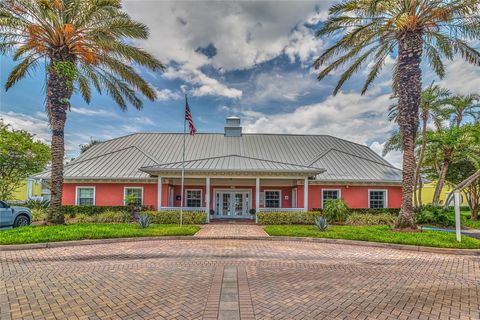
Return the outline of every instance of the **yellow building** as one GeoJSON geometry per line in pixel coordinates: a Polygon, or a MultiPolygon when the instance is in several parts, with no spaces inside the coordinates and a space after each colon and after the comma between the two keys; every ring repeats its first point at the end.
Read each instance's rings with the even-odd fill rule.
{"type": "MultiPolygon", "coordinates": [[[[436,182],[431,182],[429,183],[425,183],[422,189],[422,200],[423,204],[430,204],[432,203],[435,190],[436,186],[436,182]]],[[[445,184],[440,195],[440,204],[444,204],[448,195],[452,190],[449,186],[445,184]]],[[[461,205],[467,205],[466,200],[463,194],[461,194],[461,205]]],[[[453,205],[453,202],[449,205],[453,205]]]]}
{"type": "Polygon", "coordinates": [[[40,180],[27,179],[23,181],[18,189],[14,191],[12,199],[7,199],[14,201],[25,201],[28,199],[49,199],[49,191],[45,187],[42,181],[40,180]]]}

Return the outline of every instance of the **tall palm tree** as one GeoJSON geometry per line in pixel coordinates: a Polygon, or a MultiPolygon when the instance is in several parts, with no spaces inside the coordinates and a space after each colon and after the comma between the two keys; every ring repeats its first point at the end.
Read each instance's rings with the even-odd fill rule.
{"type": "Polygon", "coordinates": [[[416,164],[414,153],[418,124],[418,117],[422,85],[422,75],[421,64],[424,57],[437,76],[444,77],[445,70],[442,58],[451,60],[458,54],[471,64],[480,65],[480,52],[468,44],[465,40],[480,40],[480,0],[348,0],[330,7],[330,15],[327,21],[317,32],[317,36],[327,36],[336,39],[336,43],[324,51],[313,63],[316,68],[324,67],[317,76],[319,81],[337,69],[345,67],[333,92],[337,93],[348,79],[365,64],[370,63],[370,70],[361,92],[364,94],[381,71],[387,58],[391,55],[397,58],[393,70],[393,93],[398,96],[398,122],[402,137],[403,162],[402,205],[397,227],[406,228],[415,226],[415,217],[413,209],[412,198],[416,164]]]}
{"type": "Polygon", "coordinates": [[[137,64],[152,70],[164,69],[162,63],[145,51],[132,45],[131,40],[148,38],[148,28],[143,24],[132,20],[122,9],[121,0],[2,0],[0,4],[0,54],[12,54],[14,60],[21,61],[12,69],[5,86],[7,90],[20,80],[40,66],[46,73],[46,107],[52,132],[51,201],[48,220],[54,223],[64,223],[61,205],[63,182],[64,138],[64,128],[70,106],[69,100],[74,92],[78,91],[87,103],[91,101],[91,85],[100,93],[104,91],[114,99],[121,109],[125,110],[128,102],[138,109],[142,108],[142,100],[138,97],[138,93],[150,100],[156,100],[156,91],[137,72],[132,64],[137,64]]]}
{"type": "MultiPolygon", "coordinates": [[[[413,191],[413,195],[415,207],[423,206],[421,194],[422,184],[420,172],[422,167],[425,155],[425,151],[427,142],[427,127],[430,120],[432,120],[437,126],[441,125],[442,118],[440,116],[441,108],[449,102],[450,91],[442,88],[432,82],[429,86],[422,90],[419,109],[420,109],[420,113],[419,120],[421,124],[421,128],[419,133],[421,138],[419,143],[417,140],[418,148],[413,191]]],[[[395,150],[402,150],[402,135],[397,129],[386,142],[384,146],[383,154],[384,156],[389,152],[395,150]]],[[[394,104],[389,107],[389,120],[397,122],[398,120],[398,104],[394,104]]]]}

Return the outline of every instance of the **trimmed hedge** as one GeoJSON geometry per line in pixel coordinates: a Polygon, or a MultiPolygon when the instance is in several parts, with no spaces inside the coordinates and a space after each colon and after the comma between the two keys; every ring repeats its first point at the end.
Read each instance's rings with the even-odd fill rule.
{"type": "Polygon", "coordinates": [[[77,214],[75,218],[75,223],[127,223],[131,221],[131,214],[126,211],[107,211],[97,214],[77,214]]]}
{"type": "MultiPolygon", "coordinates": [[[[150,222],[157,224],[180,224],[180,211],[146,211],[146,213],[150,215],[150,222]]],[[[182,216],[183,224],[205,224],[206,220],[206,213],[197,211],[184,211],[182,216]]]]}
{"type": "Polygon", "coordinates": [[[264,225],[277,225],[300,224],[315,224],[315,217],[322,215],[321,212],[316,212],[312,211],[310,212],[258,212],[257,215],[258,223],[264,225]]]}
{"type": "MultiPolygon", "coordinates": [[[[388,213],[394,215],[398,215],[400,212],[400,208],[351,208],[349,209],[350,213],[356,213],[375,214],[379,214],[388,213]]],[[[313,208],[312,211],[318,212],[322,212],[324,210],[320,208],[313,208]]]]}
{"type": "MultiPolygon", "coordinates": [[[[93,215],[98,214],[109,211],[127,211],[129,210],[127,206],[86,206],[64,205],[62,207],[65,215],[69,215],[70,217],[74,217],[78,214],[93,215]]],[[[146,211],[154,209],[149,206],[143,206],[140,211],[146,211]]]]}
{"type": "Polygon", "coordinates": [[[345,225],[363,226],[386,225],[390,226],[394,226],[398,220],[397,216],[387,213],[372,214],[368,213],[361,213],[353,212],[347,217],[345,225]]]}
{"type": "MultiPolygon", "coordinates": [[[[300,224],[306,224],[311,225],[315,224],[316,217],[323,216],[327,218],[329,223],[333,223],[344,222],[342,221],[336,221],[334,217],[330,218],[322,209],[306,212],[261,212],[257,213],[258,223],[264,225],[277,225],[300,224]]],[[[350,215],[365,215],[374,216],[378,215],[380,220],[385,219],[389,216],[395,220],[399,213],[399,209],[350,209],[346,217],[347,221],[350,215]]],[[[369,217],[370,220],[375,218],[369,217]]],[[[388,218],[389,222],[390,218],[388,218]]]]}

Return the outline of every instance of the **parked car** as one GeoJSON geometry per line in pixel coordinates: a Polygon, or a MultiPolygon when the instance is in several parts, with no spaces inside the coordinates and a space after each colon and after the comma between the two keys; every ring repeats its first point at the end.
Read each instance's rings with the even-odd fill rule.
{"type": "Polygon", "coordinates": [[[23,226],[28,226],[32,221],[32,215],[30,209],[23,207],[11,206],[4,201],[0,201],[0,228],[12,228],[23,226]]]}

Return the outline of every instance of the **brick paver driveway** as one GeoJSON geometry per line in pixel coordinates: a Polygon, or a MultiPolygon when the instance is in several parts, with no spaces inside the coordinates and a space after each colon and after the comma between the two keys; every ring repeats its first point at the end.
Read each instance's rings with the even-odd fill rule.
{"type": "Polygon", "coordinates": [[[480,319],[480,262],[478,257],[447,255],[345,245],[287,241],[199,239],[144,241],[72,247],[0,252],[0,319],[7,319],[233,319],[464,319],[480,319]]]}

